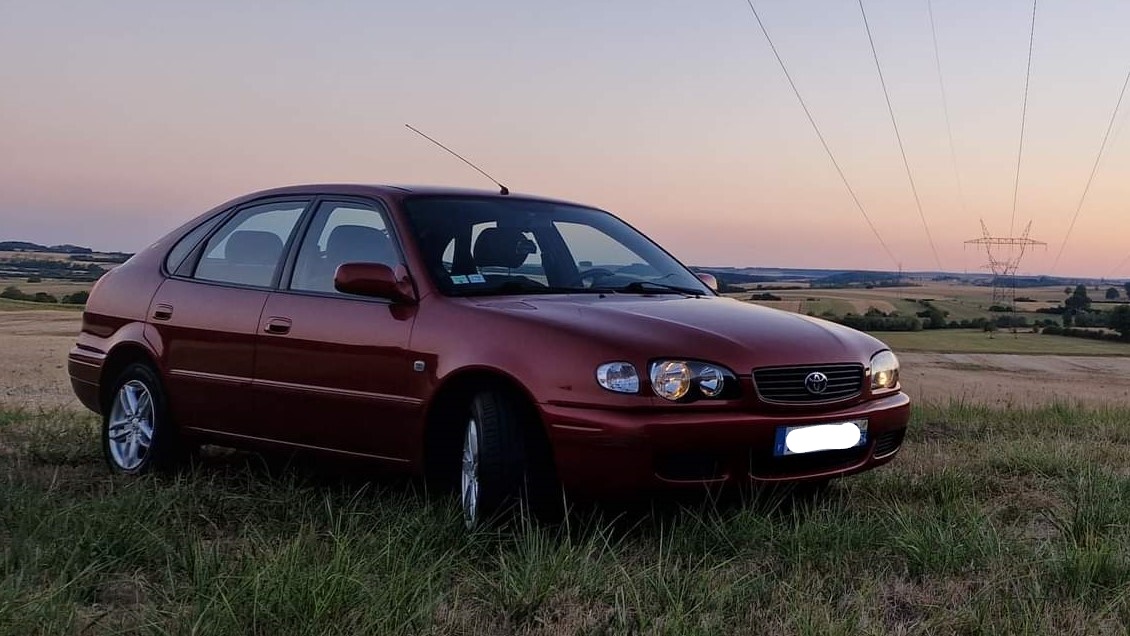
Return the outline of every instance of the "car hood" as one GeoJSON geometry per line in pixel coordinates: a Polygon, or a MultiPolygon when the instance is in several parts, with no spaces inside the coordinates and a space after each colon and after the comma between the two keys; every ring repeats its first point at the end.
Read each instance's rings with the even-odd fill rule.
{"type": "Polygon", "coordinates": [[[863,333],[831,322],[721,297],[685,297],[676,295],[634,296],[618,294],[548,296],[481,300],[477,303],[485,309],[507,313],[524,320],[542,323],[555,330],[602,341],[610,347],[645,358],[680,357],[712,361],[726,365],[742,375],[755,367],[857,362],[866,364],[875,352],[887,348],[882,342],[863,333]]]}

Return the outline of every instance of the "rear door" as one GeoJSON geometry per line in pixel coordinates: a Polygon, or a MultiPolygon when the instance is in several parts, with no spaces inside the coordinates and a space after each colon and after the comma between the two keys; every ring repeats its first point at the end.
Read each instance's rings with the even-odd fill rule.
{"type": "Polygon", "coordinates": [[[328,449],[378,457],[398,463],[409,459],[418,437],[411,427],[421,401],[404,395],[413,360],[408,347],[416,307],[393,304],[386,300],[345,295],[334,290],[333,277],[337,266],[347,262],[378,262],[394,267],[403,262],[385,209],[373,201],[325,199],[319,204],[298,247],[288,281],[268,297],[260,320],[255,372],[256,397],[262,417],[257,435],[304,447],[328,449]]]}
{"type": "MultiPolygon", "coordinates": [[[[150,307],[150,324],[158,332],[170,401],[181,427],[244,436],[253,430],[254,409],[250,388],[254,365],[254,346],[262,309],[281,272],[288,246],[310,198],[256,201],[235,210],[207,237],[189,235],[185,238],[199,244],[184,246],[191,252],[179,263],[168,263],[175,271],[161,286],[150,307]]],[[[172,253],[184,255],[180,244],[172,253]]]]}

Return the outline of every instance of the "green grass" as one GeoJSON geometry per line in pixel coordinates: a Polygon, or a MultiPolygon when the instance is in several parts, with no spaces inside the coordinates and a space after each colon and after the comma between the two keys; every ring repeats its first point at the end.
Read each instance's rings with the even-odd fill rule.
{"type": "Polygon", "coordinates": [[[425,497],[413,483],[368,482],[365,471],[278,462],[247,454],[209,454],[196,468],[179,475],[131,479],[110,477],[100,462],[95,418],[63,411],[39,413],[0,410],[0,634],[364,634],[547,633],[998,634],[1125,633],[1130,623],[1130,410],[1058,406],[1004,410],[956,404],[918,407],[906,448],[892,466],[842,481],[818,496],[770,492],[738,504],[578,511],[562,528],[519,522],[509,529],[463,534],[452,501],[425,497]]]}
{"type": "Polygon", "coordinates": [[[996,353],[1061,355],[1130,356],[1130,345],[1118,342],[1099,341],[1070,337],[1035,334],[1028,332],[1013,334],[1006,330],[997,332],[992,338],[982,331],[961,329],[948,330],[925,330],[917,332],[877,332],[870,334],[883,341],[897,352],[996,353]]]}

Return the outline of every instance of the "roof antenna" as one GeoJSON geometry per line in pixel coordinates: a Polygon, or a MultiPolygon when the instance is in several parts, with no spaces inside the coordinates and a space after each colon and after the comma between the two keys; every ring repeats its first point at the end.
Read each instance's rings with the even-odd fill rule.
{"type": "Polygon", "coordinates": [[[405,123],[406,127],[456,157],[493,182],[499,187],[501,195],[509,195],[509,189],[470,161],[436,140],[409,124],[405,123]]]}

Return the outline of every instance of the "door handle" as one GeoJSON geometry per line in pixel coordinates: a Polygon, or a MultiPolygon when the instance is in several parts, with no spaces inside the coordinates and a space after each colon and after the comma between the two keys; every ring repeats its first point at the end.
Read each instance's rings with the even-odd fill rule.
{"type": "Polygon", "coordinates": [[[158,320],[165,321],[171,319],[173,312],[173,306],[166,304],[158,304],[154,309],[152,316],[154,320],[158,320]]]}
{"type": "Polygon", "coordinates": [[[291,328],[291,323],[290,319],[274,317],[267,320],[264,330],[268,333],[278,335],[283,335],[288,333],[291,328]]]}

